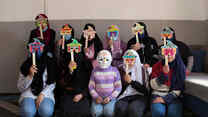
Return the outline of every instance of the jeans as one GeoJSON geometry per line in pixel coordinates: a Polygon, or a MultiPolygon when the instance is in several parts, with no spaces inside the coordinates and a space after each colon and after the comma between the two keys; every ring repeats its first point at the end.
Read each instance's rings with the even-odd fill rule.
{"type": "Polygon", "coordinates": [[[182,117],[182,104],[179,102],[175,103],[172,103],[168,105],[166,105],[159,103],[155,103],[151,105],[152,115],[152,117],[182,117]]]}
{"type": "Polygon", "coordinates": [[[107,104],[97,104],[94,100],[92,103],[91,108],[91,112],[93,117],[101,117],[103,115],[106,117],[113,117],[114,115],[114,111],[116,100],[112,100],[107,104]]]}
{"type": "Polygon", "coordinates": [[[34,117],[36,116],[36,112],[40,117],[52,117],[54,110],[54,103],[51,99],[47,98],[44,98],[42,102],[41,101],[40,105],[38,109],[36,107],[35,100],[32,98],[24,98],[21,103],[20,106],[21,106],[20,109],[20,113],[21,117],[34,117]]]}

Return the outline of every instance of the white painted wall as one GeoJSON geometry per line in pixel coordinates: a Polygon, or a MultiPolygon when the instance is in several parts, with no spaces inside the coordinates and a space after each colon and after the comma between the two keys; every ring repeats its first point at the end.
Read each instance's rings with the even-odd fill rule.
{"type": "MultiPolygon", "coordinates": [[[[54,20],[73,19],[119,19],[123,20],[127,19],[146,20],[201,20],[208,19],[208,0],[127,0],[70,0],[46,0],[46,8],[49,18],[54,20]]],[[[44,6],[44,0],[0,0],[0,21],[29,21],[33,20],[38,13],[43,12],[44,6]]]]}
{"type": "Polygon", "coordinates": [[[33,20],[36,15],[41,12],[43,12],[43,0],[0,0],[0,21],[29,21],[33,20]]]}

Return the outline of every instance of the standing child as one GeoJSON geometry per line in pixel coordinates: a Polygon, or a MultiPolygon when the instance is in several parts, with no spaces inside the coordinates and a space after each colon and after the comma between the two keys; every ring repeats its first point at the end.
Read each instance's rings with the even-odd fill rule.
{"type": "Polygon", "coordinates": [[[117,68],[111,66],[112,58],[110,52],[106,50],[101,50],[103,51],[100,51],[97,57],[98,64],[99,64],[92,72],[89,85],[89,90],[91,95],[93,99],[91,107],[91,110],[93,117],[99,117],[102,115],[104,115],[106,117],[113,117],[114,113],[114,108],[116,101],[117,96],[118,96],[121,91],[122,87],[121,83],[120,74],[117,68]]]}

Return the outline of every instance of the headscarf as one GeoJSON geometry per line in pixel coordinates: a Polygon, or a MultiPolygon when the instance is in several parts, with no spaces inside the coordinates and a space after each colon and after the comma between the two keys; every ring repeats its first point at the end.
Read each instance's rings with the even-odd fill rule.
{"type": "MultiPolygon", "coordinates": [[[[48,20],[47,21],[47,29],[44,31],[43,32],[44,41],[46,45],[47,47],[51,39],[50,35],[51,36],[50,32],[51,34],[50,29],[50,25],[49,24],[48,17],[44,14],[40,14],[38,15],[37,15],[35,19],[36,21],[41,18],[48,20]]],[[[39,27],[37,27],[36,32],[37,37],[40,37],[40,32],[39,27]]]]}
{"type": "MultiPolygon", "coordinates": [[[[118,31],[120,31],[117,25],[112,25],[108,27],[108,30],[119,30],[116,32],[118,32],[117,36],[118,35],[116,40],[113,40],[113,53],[115,53],[119,52],[120,53],[122,51],[120,46],[121,42],[120,37],[120,32],[118,31]]],[[[107,40],[110,40],[110,37],[108,35],[108,31],[106,34],[106,39],[104,40],[104,44],[103,44],[105,49],[109,48],[108,47],[108,46],[107,40]]]]}
{"type": "MultiPolygon", "coordinates": [[[[178,49],[177,50],[174,61],[173,61],[169,63],[168,63],[170,67],[170,69],[174,69],[173,70],[172,76],[170,89],[173,90],[181,90],[183,91],[185,87],[184,83],[185,84],[186,73],[185,75],[186,71],[185,73],[185,66],[182,60],[179,52],[178,49]]],[[[162,60],[163,65],[165,64],[165,60],[162,60]]]]}
{"type": "MultiPolygon", "coordinates": [[[[37,94],[38,96],[43,89],[43,72],[44,74],[46,67],[47,69],[47,79],[46,84],[50,85],[51,84],[55,82],[57,76],[56,69],[54,69],[58,66],[56,66],[56,62],[53,57],[54,56],[49,56],[52,55],[47,53],[50,53],[46,51],[44,52],[43,53],[41,57],[37,57],[36,55],[36,63],[38,70],[38,72],[34,74],[33,80],[31,86],[31,90],[33,94],[37,96],[37,94]]],[[[25,62],[24,61],[20,69],[21,72],[25,77],[28,76],[30,68],[32,65],[32,58],[30,55],[25,62]]]]}
{"type": "MultiPolygon", "coordinates": [[[[124,54],[124,56],[129,55],[129,54],[133,56],[136,56],[135,65],[134,63],[133,67],[128,70],[129,73],[131,73],[131,79],[134,81],[136,81],[142,84],[143,84],[142,77],[142,65],[140,61],[140,58],[138,54],[135,50],[131,49],[127,50],[124,54]]],[[[123,66],[125,70],[126,66],[126,65],[123,66]]]]}
{"type": "MultiPolygon", "coordinates": [[[[93,44],[94,44],[94,48],[95,52],[94,59],[96,59],[98,52],[103,49],[103,46],[101,41],[96,32],[94,39],[90,40],[88,40],[88,47],[89,47],[93,44]]],[[[87,30],[89,28],[87,27],[92,27],[95,32],[96,30],[94,25],[89,23],[90,24],[86,24],[83,30],[87,30]]],[[[85,45],[85,40],[84,33],[82,33],[81,38],[81,40],[80,41],[83,46],[85,45]]],[[[84,50],[83,51],[84,53],[84,50]]]]}

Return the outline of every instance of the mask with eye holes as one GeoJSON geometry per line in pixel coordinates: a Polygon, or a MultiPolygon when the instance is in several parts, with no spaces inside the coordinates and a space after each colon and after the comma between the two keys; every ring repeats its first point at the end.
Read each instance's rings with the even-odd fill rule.
{"type": "Polygon", "coordinates": [[[112,58],[111,53],[107,50],[102,50],[98,53],[97,60],[100,68],[105,69],[109,67],[110,67],[110,66],[112,62],[112,58]]]}

